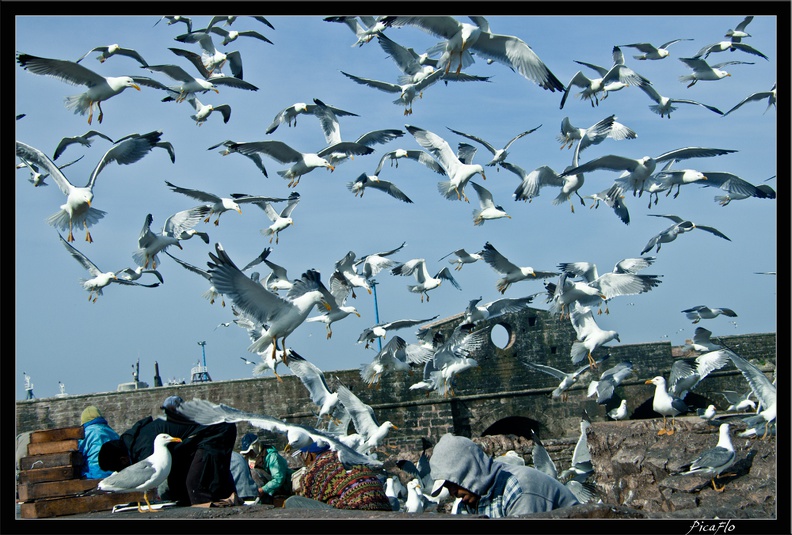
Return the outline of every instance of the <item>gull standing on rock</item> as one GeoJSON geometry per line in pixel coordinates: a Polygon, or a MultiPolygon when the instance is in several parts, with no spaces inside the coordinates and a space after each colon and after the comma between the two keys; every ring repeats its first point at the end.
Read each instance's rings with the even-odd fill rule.
{"type": "Polygon", "coordinates": [[[689,465],[689,470],[681,473],[686,474],[692,474],[701,473],[711,476],[711,481],[713,488],[716,492],[724,492],[725,485],[718,487],[715,480],[721,477],[733,476],[736,474],[723,474],[724,471],[733,465],[736,459],[736,453],[730,438],[730,425],[726,423],[720,425],[719,432],[719,441],[715,447],[705,451],[689,465]]]}

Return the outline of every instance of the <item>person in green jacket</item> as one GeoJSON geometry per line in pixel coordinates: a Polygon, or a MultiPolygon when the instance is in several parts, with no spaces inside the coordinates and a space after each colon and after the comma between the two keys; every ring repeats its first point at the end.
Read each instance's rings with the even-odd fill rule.
{"type": "Polygon", "coordinates": [[[251,449],[248,445],[247,451],[242,453],[254,462],[253,476],[257,486],[260,503],[273,503],[273,496],[285,496],[291,494],[291,475],[294,471],[289,468],[287,461],[278,452],[272,444],[264,443],[258,443],[251,449]]]}

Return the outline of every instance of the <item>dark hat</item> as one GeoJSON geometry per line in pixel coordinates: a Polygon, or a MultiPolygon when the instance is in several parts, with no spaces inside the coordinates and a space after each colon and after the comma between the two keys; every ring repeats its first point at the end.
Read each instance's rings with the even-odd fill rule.
{"type": "Polygon", "coordinates": [[[253,445],[258,441],[258,437],[255,433],[249,432],[243,436],[241,441],[240,452],[241,454],[245,454],[251,452],[253,445]]]}

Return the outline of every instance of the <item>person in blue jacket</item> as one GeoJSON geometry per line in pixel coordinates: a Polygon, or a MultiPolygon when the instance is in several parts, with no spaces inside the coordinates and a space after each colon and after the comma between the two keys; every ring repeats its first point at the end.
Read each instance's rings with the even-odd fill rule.
{"type": "Polygon", "coordinates": [[[84,429],[84,438],[78,441],[78,449],[84,458],[81,470],[81,478],[88,479],[103,479],[114,472],[101,469],[98,462],[99,452],[103,444],[109,441],[119,439],[119,435],[112,429],[97,407],[92,405],[85,408],[81,415],[81,423],[84,429]]]}

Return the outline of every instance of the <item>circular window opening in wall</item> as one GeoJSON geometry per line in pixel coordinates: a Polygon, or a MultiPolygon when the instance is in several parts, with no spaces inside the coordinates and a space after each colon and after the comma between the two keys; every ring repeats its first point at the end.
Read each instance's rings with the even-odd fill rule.
{"type": "Polygon", "coordinates": [[[508,324],[500,323],[493,326],[490,332],[490,339],[495,346],[503,350],[508,349],[513,343],[511,327],[508,324]]]}

